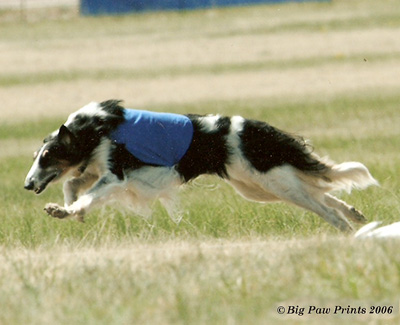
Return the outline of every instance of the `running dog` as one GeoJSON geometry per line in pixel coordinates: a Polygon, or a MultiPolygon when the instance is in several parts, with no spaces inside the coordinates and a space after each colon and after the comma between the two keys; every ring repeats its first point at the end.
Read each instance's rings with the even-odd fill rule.
{"type": "Polygon", "coordinates": [[[60,218],[74,217],[81,221],[92,208],[113,201],[121,201],[140,214],[149,214],[152,201],[159,199],[173,219],[179,219],[174,198],[178,187],[203,174],[214,174],[222,178],[246,199],[259,202],[285,201],[314,212],[335,227],[347,233],[353,229],[348,219],[362,224],[367,220],[358,210],[335,197],[329,192],[340,190],[362,189],[378,183],[363,164],[356,162],[334,163],[318,157],[303,139],[280,130],[264,122],[246,119],[239,116],[227,117],[216,115],[184,115],[125,109],[118,100],[110,100],[99,103],[90,103],[69,116],[65,124],[45,138],[42,146],[34,155],[34,161],[25,181],[25,188],[39,194],[50,184],[64,178],[64,206],[52,203],[46,205],[45,210],[51,217],[60,218]]]}

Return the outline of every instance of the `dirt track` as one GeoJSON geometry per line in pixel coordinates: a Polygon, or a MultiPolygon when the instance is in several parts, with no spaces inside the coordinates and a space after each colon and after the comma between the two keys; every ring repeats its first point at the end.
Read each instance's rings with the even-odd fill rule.
{"type": "Polygon", "coordinates": [[[295,7],[288,6],[281,12],[268,8],[264,12],[271,20],[261,19],[255,11],[245,9],[256,18],[248,22],[235,11],[232,19],[216,16],[212,11],[204,14],[205,29],[201,32],[195,27],[202,22],[201,14],[193,14],[193,30],[189,19],[173,16],[183,21],[172,22],[162,15],[156,29],[141,33],[136,30],[157,19],[156,15],[140,17],[142,24],[124,19],[123,23],[132,29],[132,33],[119,34],[112,29],[119,21],[102,18],[105,26],[97,24],[91,31],[86,20],[73,21],[64,33],[65,23],[44,23],[45,28],[39,24],[31,37],[22,36],[6,38],[0,41],[0,64],[3,76],[22,79],[21,84],[8,85],[5,80],[0,90],[2,101],[2,120],[10,122],[47,116],[63,116],[92,100],[98,101],[109,98],[123,98],[129,106],[142,107],[153,104],[186,103],[211,100],[227,100],[260,98],[271,99],[322,98],[344,93],[362,92],[396,91],[400,86],[400,45],[399,41],[400,28],[388,26],[357,27],[352,25],[349,30],[320,28],[276,28],[281,24],[307,24],[313,20],[329,23],[334,19],[346,20],[365,19],[364,6],[357,12],[350,13],[340,6],[336,11],[322,14],[312,11],[304,11],[300,16],[295,7]],[[100,78],[92,77],[100,71],[100,78]],[[25,78],[35,80],[24,83],[25,78]],[[183,27],[177,29],[180,22],[183,27]]]}

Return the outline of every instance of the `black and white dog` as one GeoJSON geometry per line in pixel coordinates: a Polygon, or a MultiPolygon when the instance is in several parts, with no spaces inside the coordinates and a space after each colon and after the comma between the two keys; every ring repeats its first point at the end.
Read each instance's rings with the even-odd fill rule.
{"type": "Polygon", "coordinates": [[[350,190],[354,187],[363,188],[377,183],[363,164],[356,162],[337,164],[321,159],[313,153],[303,139],[291,135],[260,121],[248,120],[239,116],[227,117],[216,115],[183,115],[124,109],[117,100],[109,100],[101,103],[91,103],[70,115],[65,124],[46,138],[43,145],[35,154],[34,162],[25,180],[25,188],[39,194],[51,183],[67,177],[63,187],[65,206],[50,203],[44,208],[48,214],[57,218],[75,217],[79,220],[94,207],[113,200],[122,201],[139,213],[145,214],[151,211],[149,207],[155,199],[159,199],[173,219],[178,219],[174,195],[179,186],[203,174],[216,174],[231,185],[246,199],[259,202],[286,201],[316,213],[332,225],[343,231],[352,231],[349,221],[365,222],[364,216],[353,207],[328,193],[335,190],[350,190]]]}

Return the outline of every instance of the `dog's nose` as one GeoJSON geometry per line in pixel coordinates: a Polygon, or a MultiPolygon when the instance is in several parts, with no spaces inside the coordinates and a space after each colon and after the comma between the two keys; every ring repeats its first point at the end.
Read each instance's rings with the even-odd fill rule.
{"type": "Polygon", "coordinates": [[[25,182],[24,188],[27,190],[33,190],[34,188],[34,182],[32,181],[29,181],[25,182]]]}

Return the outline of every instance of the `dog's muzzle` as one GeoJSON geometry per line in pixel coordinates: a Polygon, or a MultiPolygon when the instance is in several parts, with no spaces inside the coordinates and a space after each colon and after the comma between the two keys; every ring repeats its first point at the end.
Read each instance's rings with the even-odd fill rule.
{"type": "Polygon", "coordinates": [[[34,182],[29,180],[26,180],[24,185],[24,189],[29,190],[33,190],[34,188],[34,182]]]}
{"type": "Polygon", "coordinates": [[[39,184],[36,184],[35,179],[33,178],[27,178],[25,181],[24,188],[27,190],[32,190],[36,193],[34,194],[39,194],[44,191],[48,184],[59,176],[59,173],[54,173],[48,177],[43,181],[39,184]]]}
{"type": "Polygon", "coordinates": [[[30,191],[31,190],[35,192],[35,194],[39,194],[44,190],[47,185],[48,184],[45,184],[37,186],[35,185],[35,181],[33,180],[26,180],[24,186],[25,189],[30,191]]]}

